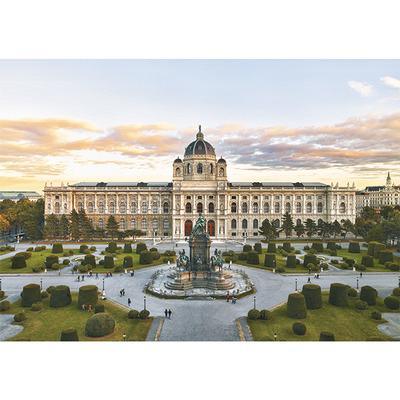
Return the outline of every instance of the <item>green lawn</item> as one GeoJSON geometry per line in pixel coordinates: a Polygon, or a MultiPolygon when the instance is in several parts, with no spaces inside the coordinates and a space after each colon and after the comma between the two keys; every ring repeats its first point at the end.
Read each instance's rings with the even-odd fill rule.
{"type": "Polygon", "coordinates": [[[63,329],[72,328],[77,329],[80,341],[121,341],[124,333],[128,341],[143,341],[146,337],[152,321],[152,317],[146,320],[133,320],[127,318],[127,310],[121,306],[111,302],[98,300],[104,304],[106,311],[116,320],[116,326],[114,332],[106,337],[100,338],[93,338],[85,337],[84,332],[86,321],[93,313],[78,309],[77,302],[77,294],[73,292],[72,296],[73,300],[71,305],[60,308],[50,308],[48,299],[43,299],[43,310],[36,312],[32,311],[28,308],[22,308],[19,301],[11,305],[11,309],[4,313],[10,313],[14,314],[24,309],[27,317],[20,325],[24,326],[24,330],[20,333],[9,340],[14,341],[59,341],[60,334],[63,329]]]}
{"type": "Polygon", "coordinates": [[[383,304],[383,300],[379,298],[377,306],[369,306],[367,310],[361,311],[355,309],[354,304],[357,299],[349,298],[349,307],[341,307],[333,306],[328,303],[328,293],[323,293],[323,308],[316,310],[307,310],[307,318],[303,320],[298,320],[290,318],[286,316],[286,304],[279,307],[272,311],[272,319],[267,321],[255,320],[257,321],[248,320],[249,324],[254,340],[259,341],[271,341],[275,332],[277,335],[277,340],[288,341],[318,341],[320,332],[323,331],[329,331],[335,334],[336,341],[364,341],[371,337],[375,337],[384,340],[391,340],[391,338],[383,334],[377,329],[377,325],[386,321],[376,321],[370,318],[371,311],[390,312],[394,311],[388,310],[383,304]],[[299,336],[292,333],[292,324],[297,321],[301,321],[307,326],[307,333],[303,336],[299,336]]]}

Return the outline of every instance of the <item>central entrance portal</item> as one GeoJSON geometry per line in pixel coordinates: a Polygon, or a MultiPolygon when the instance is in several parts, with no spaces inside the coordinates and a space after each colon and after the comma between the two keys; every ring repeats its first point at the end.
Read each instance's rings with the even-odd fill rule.
{"type": "Polygon", "coordinates": [[[190,236],[192,232],[192,229],[193,225],[191,220],[186,220],[185,222],[185,226],[184,230],[185,232],[185,236],[190,236]]]}

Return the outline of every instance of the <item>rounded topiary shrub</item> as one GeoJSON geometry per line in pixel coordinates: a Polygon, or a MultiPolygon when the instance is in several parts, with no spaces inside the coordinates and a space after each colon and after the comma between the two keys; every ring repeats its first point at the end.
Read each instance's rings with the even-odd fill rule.
{"type": "Polygon", "coordinates": [[[102,337],[110,334],[114,331],[115,327],[115,321],[109,314],[105,313],[97,313],[92,316],[87,320],[85,328],[85,335],[89,337],[102,337]]]}
{"type": "Polygon", "coordinates": [[[53,285],[49,286],[46,290],[47,293],[50,294],[52,294],[50,293],[54,290],[55,286],[51,286],[53,285]]]}
{"type": "Polygon", "coordinates": [[[31,284],[25,285],[21,294],[21,299],[22,299],[21,303],[23,307],[31,307],[33,303],[36,303],[41,301],[41,294],[40,285],[31,283],[33,284],[31,284]]]}
{"type": "Polygon", "coordinates": [[[0,302],[0,312],[6,311],[10,309],[11,303],[7,300],[2,300],[4,301],[0,302]]]}
{"type": "Polygon", "coordinates": [[[262,252],[262,247],[261,243],[255,243],[254,246],[254,251],[258,253],[259,254],[263,253],[262,252]]]}
{"type": "Polygon", "coordinates": [[[247,262],[252,265],[259,265],[259,256],[257,252],[253,251],[249,251],[248,253],[247,251],[247,262]]]}
{"type": "Polygon", "coordinates": [[[392,292],[392,295],[398,297],[400,297],[400,287],[396,287],[398,288],[394,288],[392,292]]]}
{"type": "Polygon", "coordinates": [[[105,257],[104,255],[104,267],[107,268],[114,268],[114,257],[110,255],[106,255],[105,257]]]}
{"type": "Polygon", "coordinates": [[[124,244],[123,253],[132,253],[132,247],[131,243],[126,243],[124,244]]]}
{"type": "Polygon", "coordinates": [[[328,249],[332,251],[335,251],[336,253],[336,243],[334,242],[327,242],[326,247],[328,249]]]}
{"type": "Polygon", "coordinates": [[[289,254],[286,259],[286,267],[291,268],[295,268],[297,263],[296,262],[296,255],[294,254],[289,254]]]}
{"type": "Polygon", "coordinates": [[[117,249],[117,243],[115,242],[110,242],[106,248],[105,251],[111,253],[116,253],[117,249]]]}
{"type": "Polygon", "coordinates": [[[155,250],[150,250],[151,256],[152,254],[152,259],[155,260],[156,260],[160,259],[161,255],[160,254],[157,250],[158,249],[153,249],[155,250]]]}
{"type": "Polygon", "coordinates": [[[69,328],[62,331],[60,337],[60,341],[79,341],[77,330],[73,328],[69,328]]]}
{"type": "Polygon", "coordinates": [[[329,298],[329,303],[333,305],[343,307],[348,305],[348,297],[347,299],[348,286],[340,283],[333,283],[330,285],[329,298]]]}
{"type": "Polygon", "coordinates": [[[85,254],[89,249],[88,245],[84,244],[80,245],[79,251],[81,254],[85,254]]]}
{"type": "Polygon", "coordinates": [[[282,248],[287,252],[291,252],[292,250],[291,243],[289,242],[283,242],[282,248]]]}
{"type": "Polygon", "coordinates": [[[364,301],[370,306],[374,305],[376,304],[377,294],[377,290],[374,288],[370,286],[362,286],[360,292],[360,300],[364,301]]]}
{"type": "Polygon", "coordinates": [[[22,322],[27,319],[25,312],[20,312],[14,315],[14,321],[18,323],[21,322],[22,322]]]}
{"type": "Polygon", "coordinates": [[[241,251],[245,252],[248,252],[252,250],[252,246],[248,244],[246,244],[243,246],[243,250],[241,251]]]}
{"type": "Polygon", "coordinates": [[[52,247],[52,253],[55,254],[59,254],[63,253],[63,245],[60,243],[54,243],[52,247]]]}
{"type": "Polygon", "coordinates": [[[272,319],[272,315],[271,311],[264,309],[260,311],[260,315],[259,319],[264,320],[270,320],[272,319]]]}
{"type": "Polygon", "coordinates": [[[348,249],[349,253],[360,253],[361,251],[359,242],[349,242],[349,246],[348,249]]]}
{"type": "Polygon", "coordinates": [[[78,307],[81,308],[83,304],[84,305],[90,305],[94,306],[97,304],[98,300],[98,290],[97,286],[93,285],[84,285],[86,286],[82,286],[79,288],[78,301],[78,307]]]}
{"type": "Polygon", "coordinates": [[[291,318],[302,319],[306,318],[307,314],[305,299],[303,294],[299,293],[292,293],[288,295],[287,308],[287,315],[291,318]]]}
{"type": "Polygon", "coordinates": [[[100,313],[105,312],[105,308],[104,304],[96,304],[94,308],[94,312],[96,313],[100,313]]]}
{"type": "Polygon", "coordinates": [[[242,261],[246,261],[247,259],[247,253],[244,253],[242,252],[238,254],[238,260],[242,261]]]}
{"type": "Polygon", "coordinates": [[[67,306],[67,305],[71,304],[72,300],[71,296],[70,289],[68,286],[64,285],[58,285],[52,291],[50,295],[50,299],[49,303],[50,307],[54,307],[55,308],[67,306]]]}
{"type": "Polygon", "coordinates": [[[374,261],[373,257],[368,255],[363,255],[365,256],[362,256],[361,264],[365,266],[367,268],[373,267],[374,265],[374,261]]]}
{"type": "Polygon", "coordinates": [[[125,256],[123,260],[123,266],[124,268],[128,268],[133,267],[133,260],[132,256],[125,256]]]}
{"type": "Polygon", "coordinates": [[[42,308],[42,304],[40,303],[33,303],[31,307],[31,311],[32,311],[36,312],[41,310],[42,308]]]}
{"type": "Polygon", "coordinates": [[[256,320],[260,319],[260,311],[256,309],[252,309],[248,311],[248,315],[247,316],[249,320],[256,320]]]}
{"type": "Polygon", "coordinates": [[[2,290],[0,290],[0,300],[4,298],[5,296],[5,292],[2,290]]]}
{"type": "Polygon", "coordinates": [[[393,262],[394,257],[393,256],[393,252],[389,250],[380,250],[378,254],[378,259],[380,264],[384,264],[387,262],[393,262]]]}
{"type": "Polygon", "coordinates": [[[96,266],[96,260],[94,255],[90,254],[86,254],[83,261],[84,261],[84,265],[86,265],[94,267],[96,266]]]}
{"type": "Polygon", "coordinates": [[[265,255],[264,266],[266,267],[275,268],[276,266],[276,255],[271,253],[266,253],[265,255]]]}
{"type": "Polygon", "coordinates": [[[356,298],[358,295],[358,293],[356,289],[352,288],[348,288],[348,292],[347,292],[349,297],[351,297],[356,298]]]}
{"type": "Polygon", "coordinates": [[[22,255],[15,255],[15,256],[11,258],[11,268],[14,269],[26,268],[27,266],[25,257],[22,255]]]}
{"type": "Polygon", "coordinates": [[[386,307],[392,310],[396,310],[400,308],[400,301],[398,297],[394,296],[389,296],[384,299],[384,303],[386,307]]]}
{"type": "Polygon", "coordinates": [[[313,284],[305,284],[302,289],[302,293],[305,299],[305,301],[307,309],[313,310],[314,309],[318,309],[322,307],[322,297],[321,288],[319,285],[313,284]]]}
{"type": "Polygon", "coordinates": [[[381,313],[377,311],[373,311],[371,314],[371,318],[375,320],[381,320],[382,318],[382,317],[381,313]]]}
{"type": "Polygon", "coordinates": [[[319,341],[335,341],[335,337],[333,333],[331,332],[326,331],[322,331],[320,334],[319,341]]]}
{"type": "Polygon", "coordinates": [[[54,264],[58,264],[59,262],[59,257],[55,255],[50,255],[46,257],[45,264],[46,268],[51,269],[52,265],[54,264]]]}
{"type": "Polygon", "coordinates": [[[145,243],[141,242],[139,242],[138,244],[137,242],[136,249],[136,253],[139,254],[143,251],[146,251],[147,249],[147,247],[145,243]]]}
{"type": "Polygon", "coordinates": [[[62,263],[65,267],[66,266],[70,264],[70,263],[69,259],[64,259],[62,263]]]}
{"type": "Polygon", "coordinates": [[[129,309],[128,315],[127,315],[129,319],[138,319],[139,317],[139,311],[135,310],[136,309],[131,309],[130,311],[129,309]]]}
{"type": "Polygon", "coordinates": [[[150,315],[150,313],[147,309],[145,310],[141,310],[139,314],[139,318],[142,319],[148,319],[150,315]]]}
{"type": "Polygon", "coordinates": [[[322,242],[315,242],[313,243],[312,244],[311,249],[314,249],[316,252],[321,253],[324,251],[323,244],[322,242]]]}
{"type": "Polygon", "coordinates": [[[277,250],[276,245],[275,243],[268,243],[267,252],[268,253],[276,253],[277,250]]]}
{"type": "Polygon", "coordinates": [[[142,250],[144,251],[140,252],[139,261],[140,264],[145,265],[150,264],[154,261],[153,260],[152,252],[146,250],[142,250]]]}
{"type": "Polygon", "coordinates": [[[358,310],[365,310],[369,307],[368,306],[367,302],[366,302],[362,300],[357,300],[355,303],[355,308],[358,310]]]}
{"type": "Polygon", "coordinates": [[[318,265],[318,260],[315,254],[307,254],[304,256],[304,260],[303,265],[306,269],[308,266],[308,264],[318,265]]]}
{"type": "Polygon", "coordinates": [[[300,322],[294,322],[292,326],[292,330],[295,335],[304,336],[306,332],[306,326],[304,323],[300,322]]]}

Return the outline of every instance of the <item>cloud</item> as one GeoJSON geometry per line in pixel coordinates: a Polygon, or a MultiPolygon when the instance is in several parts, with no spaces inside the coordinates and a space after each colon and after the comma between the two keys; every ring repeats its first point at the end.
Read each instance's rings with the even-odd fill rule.
{"type": "Polygon", "coordinates": [[[386,86],[396,89],[400,89],[400,79],[397,79],[389,76],[385,76],[380,79],[386,86]]]}
{"type": "Polygon", "coordinates": [[[373,86],[369,84],[364,82],[356,81],[350,80],[352,81],[348,81],[348,86],[363,97],[367,97],[371,95],[372,93],[373,86]]]}

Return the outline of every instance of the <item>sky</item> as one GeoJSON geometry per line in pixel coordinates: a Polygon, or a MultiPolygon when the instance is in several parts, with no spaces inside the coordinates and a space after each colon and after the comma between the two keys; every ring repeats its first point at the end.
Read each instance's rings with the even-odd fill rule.
{"type": "Polygon", "coordinates": [[[395,183],[400,184],[400,60],[0,60],[0,190],[41,190],[46,183],[55,185],[83,181],[172,181],[172,160],[184,154],[184,148],[194,139],[200,123],[206,139],[214,145],[218,156],[222,156],[228,161],[228,180],[233,181],[318,181],[343,185],[355,183],[358,188],[383,183],[389,170],[395,183]]]}

